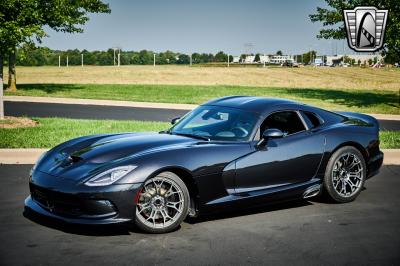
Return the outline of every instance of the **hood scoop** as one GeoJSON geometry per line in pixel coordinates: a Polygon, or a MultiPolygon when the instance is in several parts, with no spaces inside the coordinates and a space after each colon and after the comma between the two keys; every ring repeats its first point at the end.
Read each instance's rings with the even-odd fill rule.
{"type": "Polygon", "coordinates": [[[83,158],[75,155],[71,155],[66,159],[72,163],[75,163],[80,161],[84,159],[83,158]]]}
{"type": "Polygon", "coordinates": [[[65,158],[61,163],[60,161],[60,166],[64,168],[67,167],[68,167],[83,160],[83,158],[75,155],[69,155],[69,156],[65,158]]]}

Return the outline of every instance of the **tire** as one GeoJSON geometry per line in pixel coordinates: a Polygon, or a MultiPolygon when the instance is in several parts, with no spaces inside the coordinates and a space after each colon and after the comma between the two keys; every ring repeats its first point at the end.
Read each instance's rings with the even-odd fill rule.
{"type": "Polygon", "coordinates": [[[354,147],[350,146],[346,146],[335,151],[329,160],[326,169],[323,183],[325,195],[334,201],[340,203],[345,203],[353,201],[360,194],[366,179],[366,166],[364,158],[360,151],[354,147]]]}
{"type": "Polygon", "coordinates": [[[170,232],[176,229],[186,217],[188,213],[190,200],[189,192],[184,182],[175,174],[171,172],[163,172],[146,181],[140,194],[136,208],[135,225],[142,230],[148,233],[165,233],[170,232]]]}

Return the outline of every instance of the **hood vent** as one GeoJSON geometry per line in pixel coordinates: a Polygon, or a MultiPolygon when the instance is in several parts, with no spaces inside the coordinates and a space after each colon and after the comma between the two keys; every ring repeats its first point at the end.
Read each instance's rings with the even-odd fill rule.
{"type": "Polygon", "coordinates": [[[78,162],[82,160],[83,160],[83,158],[78,156],[72,155],[70,155],[67,159],[69,162],[74,163],[78,162]]]}

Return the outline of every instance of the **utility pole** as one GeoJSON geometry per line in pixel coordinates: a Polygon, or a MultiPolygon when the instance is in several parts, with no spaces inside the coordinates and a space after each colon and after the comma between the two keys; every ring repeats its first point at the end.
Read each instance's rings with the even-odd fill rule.
{"type": "Polygon", "coordinates": [[[61,57],[59,54],[58,61],[58,65],[60,69],[61,66],[61,57]]]}
{"type": "Polygon", "coordinates": [[[153,57],[153,66],[155,67],[156,64],[155,59],[156,54],[154,52],[153,57]]]}
{"type": "Polygon", "coordinates": [[[3,120],[4,118],[4,111],[3,94],[3,80],[1,76],[0,78],[0,120],[3,120]]]}
{"type": "Polygon", "coordinates": [[[83,67],[83,54],[81,54],[81,67],[83,67]]]}
{"type": "Polygon", "coordinates": [[[68,67],[69,66],[68,55],[66,58],[66,67],[68,67]]]}
{"type": "Polygon", "coordinates": [[[120,51],[118,54],[118,68],[120,65],[120,51]]]}
{"type": "Polygon", "coordinates": [[[192,66],[192,54],[190,54],[190,66],[192,66]]]}
{"type": "Polygon", "coordinates": [[[227,63],[228,69],[230,66],[230,56],[231,55],[227,54],[227,61],[228,59],[227,63]]]}
{"type": "Polygon", "coordinates": [[[113,48],[113,63],[114,67],[116,63],[115,61],[115,57],[116,55],[115,54],[116,48],[113,48]]]}
{"type": "Polygon", "coordinates": [[[264,53],[263,58],[263,66],[265,69],[266,65],[266,57],[264,53]]]}

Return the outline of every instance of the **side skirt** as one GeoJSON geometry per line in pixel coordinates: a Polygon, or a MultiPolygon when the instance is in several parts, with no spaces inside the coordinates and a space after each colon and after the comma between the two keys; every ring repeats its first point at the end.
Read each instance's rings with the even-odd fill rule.
{"type": "Polygon", "coordinates": [[[263,204],[269,204],[275,202],[283,201],[292,199],[296,199],[309,198],[318,195],[323,182],[318,178],[314,178],[306,182],[294,184],[287,185],[259,190],[252,191],[248,191],[243,193],[233,193],[228,195],[221,198],[216,199],[205,204],[206,209],[210,208],[227,207],[231,206],[234,207],[242,207],[263,204]]]}

